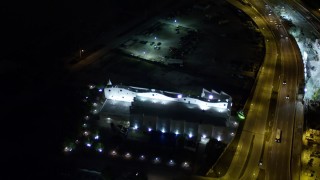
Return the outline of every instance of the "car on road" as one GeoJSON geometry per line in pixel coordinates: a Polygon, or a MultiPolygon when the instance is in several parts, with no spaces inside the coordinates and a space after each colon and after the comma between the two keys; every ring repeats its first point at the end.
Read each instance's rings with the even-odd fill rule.
{"type": "Polygon", "coordinates": [[[286,99],[289,99],[289,95],[288,96],[287,94],[286,99]]]}
{"type": "Polygon", "coordinates": [[[283,81],[283,85],[286,85],[286,81],[283,81]]]}

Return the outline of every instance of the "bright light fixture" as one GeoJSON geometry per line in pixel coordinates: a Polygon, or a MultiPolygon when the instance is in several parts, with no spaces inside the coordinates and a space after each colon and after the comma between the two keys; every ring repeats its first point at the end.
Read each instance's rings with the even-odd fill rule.
{"type": "Polygon", "coordinates": [[[116,154],[117,156],[117,153],[114,149],[112,152],[111,150],[111,155],[115,156],[116,154]]]}
{"type": "Polygon", "coordinates": [[[131,159],[131,154],[130,153],[126,153],[125,156],[125,158],[129,159],[130,157],[131,159]]]}
{"type": "Polygon", "coordinates": [[[187,168],[190,166],[188,162],[183,162],[182,165],[182,167],[187,168]]]}
{"type": "Polygon", "coordinates": [[[221,137],[219,135],[217,138],[218,141],[221,141],[221,137]]]}
{"type": "Polygon", "coordinates": [[[99,139],[99,135],[97,135],[93,138],[96,140],[98,140],[99,139]]]}
{"type": "Polygon", "coordinates": [[[84,131],[83,134],[84,136],[88,136],[89,134],[89,132],[88,131],[84,131]]]}
{"type": "Polygon", "coordinates": [[[161,132],[164,133],[166,132],[164,128],[162,128],[161,132]]]}
{"type": "Polygon", "coordinates": [[[143,156],[142,154],[139,158],[140,160],[144,160],[145,158],[144,154],[143,156]]]}

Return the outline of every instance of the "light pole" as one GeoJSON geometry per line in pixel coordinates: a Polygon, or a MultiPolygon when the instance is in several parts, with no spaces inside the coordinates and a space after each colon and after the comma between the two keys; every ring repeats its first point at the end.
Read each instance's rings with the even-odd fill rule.
{"type": "Polygon", "coordinates": [[[82,57],[82,53],[85,51],[82,49],[81,48],[79,52],[80,56],[80,60],[82,57]]]}

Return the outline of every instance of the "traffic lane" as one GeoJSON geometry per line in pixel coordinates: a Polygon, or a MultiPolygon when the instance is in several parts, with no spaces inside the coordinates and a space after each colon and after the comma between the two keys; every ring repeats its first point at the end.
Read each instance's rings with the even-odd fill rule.
{"type": "MultiPolygon", "coordinates": [[[[261,30],[263,34],[266,38],[266,55],[263,67],[267,67],[265,69],[269,70],[272,72],[274,72],[274,70],[276,62],[276,54],[278,54],[273,52],[277,52],[276,48],[276,44],[274,40],[273,41],[273,36],[270,32],[270,30],[265,24],[265,22],[261,21],[257,21],[256,23],[261,25],[258,27],[262,27],[261,24],[262,23],[265,28],[261,28],[263,29],[261,30]],[[271,62],[273,63],[270,63],[271,62]],[[268,64],[269,63],[271,64],[268,64]]],[[[247,127],[251,127],[253,123],[249,123],[250,122],[250,118],[249,117],[246,121],[247,127]]],[[[231,165],[231,167],[235,167],[236,165],[233,163],[237,161],[233,161],[231,165]]],[[[256,87],[256,89],[255,93],[259,93],[259,92],[256,87]]],[[[228,175],[230,174],[229,171],[225,177],[229,177],[228,175]]],[[[271,83],[269,85],[271,88],[272,84],[272,80],[271,83]]],[[[239,168],[235,170],[239,172],[239,168]]],[[[233,176],[230,178],[234,178],[237,176],[233,176]]],[[[267,115],[267,108],[265,112],[267,115]]],[[[244,11],[248,14],[250,14],[246,12],[248,11],[244,11]]],[[[258,77],[259,79],[261,78],[259,77],[258,77]]],[[[259,86],[259,85],[256,86],[260,87],[259,86]]],[[[264,86],[266,85],[265,83],[264,86]]],[[[231,168],[228,169],[230,170],[231,168]]]]}
{"type": "Polygon", "coordinates": [[[302,103],[301,102],[297,102],[296,104],[295,123],[295,128],[293,145],[292,158],[292,179],[299,179],[300,173],[300,165],[301,161],[300,161],[302,149],[302,141],[301,141],[303,133],[303,120],[304,108],[302,103]]]}
{"type": "Polygon", "coordinates": [[[252,141],[253,137],[253,135],[251,132],[243,131],[242,131],[239,143],[235,154],[231,164],[225,176],[222,177],[222,179],[239,178],[241,171],[242,168],[244,168],[244,165],[246,160],[248,156],[250,145],[252,141]]]}
{"type": "MultiPolygon", "coordinates": [[[[271,164],[275,164],[276,168],[272,168],[274,172],[269,175],[270,179],[278,178],[282,178],[287,179],[290,177],[290,153],[291,149],[292,131],[293,120],[294,109],[292,105],[294,98],[290,99],[285,98],[290,90],[291,91],[290,95],[292,96],[292,89],[296,83],[294,83],[294,78],[289,78],[288,82],[280,91],[279,97],[280,105],[279,103],[280,109],[278,117],[277,126],[282,129],[283,133],[282,141],[280,146],[272,146],[272,152],[275,152],[275,158],[272,158],[271,164]],[[279,167],[281,170],[280,172],[279,167]]],[[[282,56],[284,67],[283,69],[286,77],[295,77],[293,73],[295,68],[292,64],[292,54],[289,47],[291,47],[286,45],[286,44],[281,46],[282,48],[283,56],[282,56]]]]}
{"type": "Polygon", "coordinates": [[[262,134],[255,134],[251,156],[250,156],[248,164],[245,172],[241,178],[242,179],[244,180],[249,179],[256,179],[258,175],[260,170],[259,167],[259,163],[260,157],[262,150],[264,139],[264,135],[262,134]]]}

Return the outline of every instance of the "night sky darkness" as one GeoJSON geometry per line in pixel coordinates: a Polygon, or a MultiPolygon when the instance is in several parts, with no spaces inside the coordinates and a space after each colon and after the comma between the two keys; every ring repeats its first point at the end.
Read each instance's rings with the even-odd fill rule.
{"type": "Polygon", "coordinates": [[[2,111],[1,119],[2,125],[2,149],[5,149],[4,157],[1,161],[6,167],[1,175],[0,179],[4,179],[22,176],[26,179],[44,179],[54,179],[61,165],[59,160],[60,145],[68,131],[74,130],[73,123],[69,120],[73,118],[77,101],[76,97],[72,96],[74,89],[69,87],[64,79],[66,73],[62,66],[62,57],[70,56],[83,46],[94,40],[102,32],[108,32],[109,26],[118,24],[118,20],[129,21],[131,16],[138,16],[146,11],[152,4],[146,0],[137,0],[133,1],[125,0],[73,0],[63,1],[41,1],[37,2],[19,1],[2,2],[0,6],[1,32],[0,71],[2,111]]]}

